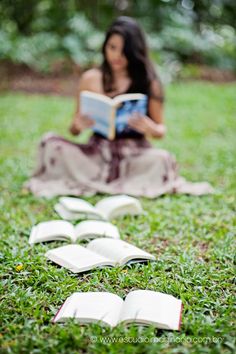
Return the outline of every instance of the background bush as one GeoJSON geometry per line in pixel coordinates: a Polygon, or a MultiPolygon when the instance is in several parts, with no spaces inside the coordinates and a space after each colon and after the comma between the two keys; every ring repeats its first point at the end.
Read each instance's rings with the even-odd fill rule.
{"type": "Polygon", "coordinates": [[[168,76],[177,73],[185,62],[209,65],[236,71],[236,33],[235,29],[236,7],[236,2],[232,0],[147,0],[143,1],[133,0],[121,0],[117,1],[103,0],[99,1],[71,0],[66,1],[46,0],[0,0],[0,60],[5,60],[25,64],[39,71],[51,71],[54,63],[60,61],[71,61],[82,67],[98,63],[100,59],[99,51],[104,37],[104,32],[113,19],[119,15],[127,15],[135,17],[145,29],[154,61],[162,68],[168,67],[168,76]]]}

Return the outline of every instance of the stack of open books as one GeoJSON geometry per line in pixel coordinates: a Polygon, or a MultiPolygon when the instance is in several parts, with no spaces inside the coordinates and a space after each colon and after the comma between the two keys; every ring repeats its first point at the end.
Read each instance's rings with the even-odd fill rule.
{"type": "Polygon", "coordinates": [[[123,265],[132,262],[138,262],[150,260],[155,260],[155,257],[148,253],[120,239],[120,235],[116,226],[108,222],[100,221],[83,221],[74,227],[73,225],[66,221],[60,220],[56,220],[41,223],[33,227],[31,233],[29,241],[30,244],[46,241],[70,239],[73,242],[81,240],[96,238],[89,242],[86,247],[76,244],[72,244],[52,249],[46,252],[45,256],[50,260],[66,268],[75,273],[83,272],[97,267],[123,265]]]}
{"type": "MultiPolygon", "coordinates": [[[[29,240],[30,245],[40,242],[63,240],[72,242],[66,245],[49,250],[44,254],[49,260],[75,273],[79,273],[99,267],[110,266],[114,267],[139,262],[156,261],[155,256],[121,239],[118,228],[108,221],[123,215],[138,215],[144,213],[140,202],[135,198],[123,195],[119,195],[102,199],[94,206],[84,200],[73,197],[61,197],[55,206],[55,210],[64,220],[53,220],[39,223],[32,228],[29,240]],[[92,220],[83,220],[74,226],[69,220],[77,220],[83,218],[88,218],[92,220]],[[90,241],[84,246],[76,243],[85,240],[90,241]]],[[[53,322],[62,322],[72,317],[81,323],[98,322],[113,327],[121,323],[127,324],[133,322],[139,324],[151,324],[160,328],[176,330],[180,328],[181,308],[181,301],[169,295],[147,290],[139,290],[130,292],[124,301],[118,296],[112,293],[98,292],[76,293],[70,296],[55,317],[53,322]]]]}

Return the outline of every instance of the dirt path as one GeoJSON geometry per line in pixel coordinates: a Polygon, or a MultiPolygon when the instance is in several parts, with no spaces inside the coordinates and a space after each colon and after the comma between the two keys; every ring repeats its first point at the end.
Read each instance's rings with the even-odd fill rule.
{"type": "MultiPolygon", "coordinates": [[[[0,91],[9,91],[44,94],[50,94],[66,96],[75,96],[77,90],[80,73],[75,67],[72,72],[66,74],[64,73],[58,72],[48,75],[40,74],[24,66],[18,66],[7,63],[0,63],[0,91]]],[[[216,68],[204,67],[205,66],[199,68],[199,80],[211,81],[212,82],[223,83],[236,81],[236,74],[225,70],[220,70],[216,68]]],[[[192,78],[188,78],[189,81],[192,78]]]]}

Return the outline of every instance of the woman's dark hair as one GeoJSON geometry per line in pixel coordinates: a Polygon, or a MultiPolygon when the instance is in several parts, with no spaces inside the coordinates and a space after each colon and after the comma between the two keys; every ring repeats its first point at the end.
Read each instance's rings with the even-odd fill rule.
{"type": "Polygon", "coordinates": [[[148,51],[144,35],[138,24],[133,18],[122,16],[116,19],[111,25],[106,34],[102,49],[104,60],[101,67],[103,78],[103,86],[105,92],[110,92],[114,90],[114,85],[112,71],[106,58],[105,51],[106,45],[110,37],[114,34],[122,36],[124,43],[123,52],[128,61],[128,73],[131,79],[131,83],[128,92],[137,92],[146,94],[149,96],[154,96],[151,91],[151,82],[156,79],[160,85],[160,96],[155,98],[163,100],[162,87],[159,79],[156,74],[152,64],[148,56],[148,51]]]}

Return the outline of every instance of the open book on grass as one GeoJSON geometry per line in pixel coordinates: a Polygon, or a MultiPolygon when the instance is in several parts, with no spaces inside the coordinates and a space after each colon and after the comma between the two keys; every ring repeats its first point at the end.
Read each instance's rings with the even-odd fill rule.
{"type": "Polygon", "coordinates": [[[74,243],[78,240],[88,239],[92,238],[103,237],[120,238],[119,232],[117,227],[109,222],[103,221],[87,220],[81,222],[74,227],[70,222],[62,220],[52,220],[50,221],[42,222],[32,228],[29,240],[29,243],[32,244],[40,242],[63,240],[69,239],[74,243]]]}
{"type": "Polygon", "coordinates": [[[64,322],[69,319],[73,318],[81,324],[90,323],[97,323],[114,327],[120,324],[129,324],[133,323],[139,325],[152,325],[162,329],[176,330],[180,329],[181,320],[182,302],[171,295],[148,290],[136,290],[129,293],[124,300],[115,294],[107,292],[78,292],[73,294],[67,299],[54,318],[52,322],[64,322]]]}
{"type": "Polygon", "coordinates": [[[124,215],[138,215],[143,213],[143,210],[140,201],[136,198],[125,195],[117,195],[104,198],[94,205],[82,199],[74,197],[60,197],[59,202],[54,207],[56,211],[60,216],[62,218],[66,220],[75,220],[84,218],[97,219],[110,220],[117,217],[124,215]]]}
{"type": "Polygon", "coordinates": [[[104,95],[88,91],[82,91],[80,95],[80,110],[81,114],[85,114],[91,117],[95,121],[95,125],[92,127],[93,131],[98,133],[111,140],[115,138],[116,134],[130,132],[132,129],[128,125],[128,120],[134,112],[136,112],[143,115],[147,114],[147,104],[148,100],[146,95],[138,93],[134,93],[118,95],[114,98],[109,97],[104,95]]]}
{"type": "Polygon", "coordinates": [[[154,256],[120,239],[98,238],[89,242],[86,247],[81,246],[76,244],[63,246],[47,251],[45,255],[48,259],[68,269],[74,273],[78,273],[90,270],[97,267],[112,266],[122,266],[128,263],[142,262],[149,260],[155,260],[154,256]]]}

